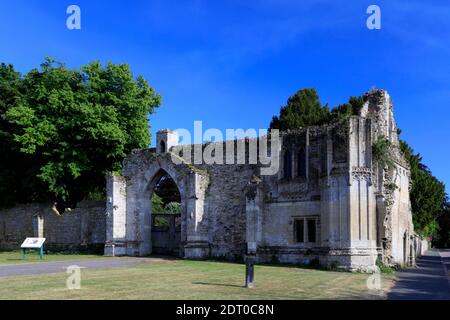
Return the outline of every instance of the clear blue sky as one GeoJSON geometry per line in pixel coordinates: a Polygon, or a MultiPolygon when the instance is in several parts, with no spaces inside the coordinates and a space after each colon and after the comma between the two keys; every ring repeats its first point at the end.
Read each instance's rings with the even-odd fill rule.
{"type": "Polygon", "coordinates": [[[163,105],[152,118],[152,132],[162,128],[193,128],[193,120],[202,120],[205,128],[266,128],[271,118],[291,94],[304,87],[316,87],[323,102],[334,106],[347,100],[350,95],[359,95],[374,86],[387,89],[393,98],[398,125],[403,130],[402,137],[423,155],[425,162],[437,177],[450,185],[449,163],[450,115],[450,7],[449,1],[373,0],[293,1],[281,0],[174,1],[166,0],[149,1],[21,0],[2,0],[0,6],[0,61],[13,63],[19,71],[26,72],[35,67],[47,56],[63,61],[70,67],[78,67],[93,60],[130,63],[134,74],[142,74],[163,97],[163,105]],[[82,12],[82,30],[70,32],[66,27],[66,8],[71,4],[80,5],[82,12]],[[371,3],[381,6],[382,30],[368,30],[366,26],[366,9],[371,3]]]}

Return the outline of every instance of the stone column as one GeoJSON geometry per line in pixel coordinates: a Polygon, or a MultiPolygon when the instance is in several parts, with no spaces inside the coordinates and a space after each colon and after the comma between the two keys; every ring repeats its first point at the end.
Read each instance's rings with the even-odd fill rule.
{"type": "Polygon", "coordinates": [[[263,204],[263,198],[261,190],[261,185],[262,181],[258,176],[253,176],[251,180],[247,186],[245,190],[246,200],[246,241],[247,245],[246,252],[248,256],[256,255],[259,242],[261,241],[262,235],[262,226],[263,204]]]}
{"type": "Polygon", "coordinates": [[[372,174],[371,151],[370,122],[363,118],[351,118],[350,123],[351,132],[349,139],[349,191],[350,195],[349,202],[349,225],[350,245],[349,250],[352,254],[351,263],[350,268],[365,271],[374,271],[377,257],[376,234],[376,200],[374,191],[372,185],[372,174]]]}
{"type": "Polygon", "coordinates": [[[126,182],[125,177],[111,174],[107,178],[107,182],[106,225],[106,240],[104,254],[107,256],[115,256],[126,255],[126,182]]]}
{"type": "Polygon", "coordinates": [[[33,236],[37,238],[44,238],[44,217],[39,213],[37,213],[37,214],[33,216],[33,236]]]}
{"type": "Polygon", "coordinates": [[[206,212],[205,207],[205,194],[209,184],[209,179],[208,175],[195,172],[190,175],[188,182],[186,193],[186,243],[184,247],[184,257],[191,259],[204,259],[210,257],[210,246],[208,236],[208,226],[206,225],[207,221],[204,216],[206,212]]]}

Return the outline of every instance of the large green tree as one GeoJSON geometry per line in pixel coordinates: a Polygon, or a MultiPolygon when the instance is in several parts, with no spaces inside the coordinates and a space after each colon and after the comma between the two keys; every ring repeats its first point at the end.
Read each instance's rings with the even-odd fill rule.
{"type": "Polygon", "coordinates": [[[35,155],[21,153],[19,144],[14,141],[14,134],[18,133],[18,127],[6,117],[6,112],[11,108],[20,104],[24,97],[24,85],[20,74],[14,70],[13,66],[2,64],[0,66],[0,206],[15,204],[16,199],[24,197],[38,201],[42,194],[35,190],[42,190],[42,185],[34,178],[38,173],[38,166],[40,159],[35,155]]]}
{"type": "Polygon", "coordinates": [[[413,220],[416,232],[425,236],[436,236],[438,232],[438,217],[445,211],[446,205],[445,184],[434,177],[428,167],[423,163],[421,155],[416,153],[405,141],[401,141],[400,147],[403,152],[410,165],[411,177],[411,189],[410,194],[411,208],[413,216],[413,220]]]}
{"type": "Polygon", "coordinates": [[[30,170],[24,176],[31,180],[30,186],[43,186],[39,189],[34,189],[34,196],[25,193],[27,187],[20,181],[13,184],[22,191],[9,200],[0,202],[23,202],[39,200],[55,201],[60,211],[68,207],[73,207],[90,193],[102,191],[104,187],[104,181],[107,171],[119,171],[125,155],[135,148],[145,148],[150,144],[149,117],[160,104],[161,98],[142,76],[134,78],[128,65],[108,63],[105,67],[97,61],[82,67],[78,70],[68,68],[63,64],[47,58],[40,69],[33,69],[24,76],[20,76],[11,65],[2,64],[0,71],[0,95],[9,97],[0,106],[2,146],[2,152],[11,153],[12,159],[19,159],[23,164],[11,163],[0,169],[0,180],[15,180],[16,171],[30,170]]]}
{"type": "Polygon", "coordinates": [[[326,123],[329,119],[329,112],[328,105],[323,106],[315,89],[310,88],[300,90],[290,97],[288,99],[287,104],[280,109],[279,116],[274,116],[270,124],[270,129],[278,129],[282,131],[290,129],[295,129],[315,125],[320,125],[326,123]]]}
{"type": "Polygon", "coordinates": [[[338,121],[346,118],[353,115],[358,115],[365,101],[363,97],[359,96],[351,96],[348,102],[343,104],[339,105],[331,110],[329,118],[330,118],[330,121],[338,121]]]}
{"type": "Polygon", "coordinates": [[[450,204],[448,200],[447,198],[442,212],[438,219],[439,228],[439,232],[438,236],[434,238],[434,243],[437,247],[446,248],[450,248],[450,204]]]}
{"type": "Polygon", "coordinates": [[[319,96],[315,89],[311,88],[306,88],[300,90],[290,97],[289,97],[286,105],[281,107],[279,115],[273,117],[270,125],[270,129],[278,129],[282,131],[290,129],[296,129],[309,126],[320,125],[340,120],[358,114],[365,101],[364,101],[363,97],[350,97],[348,102],[337,106],[330,111],[327,103],[325,106],[320,101],[319,96]]]}

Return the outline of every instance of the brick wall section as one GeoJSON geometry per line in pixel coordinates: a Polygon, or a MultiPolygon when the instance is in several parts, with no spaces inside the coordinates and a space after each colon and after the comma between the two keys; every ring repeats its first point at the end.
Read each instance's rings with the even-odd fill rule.
{"type": "Polygon", "coordinates": [[[38,236],[35,221],[37,215],[43,216],[43,235],[46,239],[45,248],[52,251],[88,251],[101,253],[105,242],[106,232],[106,225],[105,202],[101,201],[98,202],[90,201],[80,203],[76,209],[67,212],[61,216],[54,213],[51,209],[49,205],[39,204],[33,204],[19,205],[12,208],[0,210],[0,250],[15,250],[20,248],[20,245],[26,237],[38,236]]]}

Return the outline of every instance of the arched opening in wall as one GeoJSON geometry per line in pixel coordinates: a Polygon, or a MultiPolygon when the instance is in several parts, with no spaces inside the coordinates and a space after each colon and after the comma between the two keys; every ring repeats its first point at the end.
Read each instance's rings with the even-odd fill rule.
{"type": "Polygon", "coordinates": [[[152,231],[151,229],[152,250],[153,254],[159,254],[180,256],[181,230],[182,219],[181,214],[182,208],[180,192],[174,180],[168,173],[161,169],[154,178],[156,182],[151,193],[151,220],[152,231]]]}
{"type": "Polygon", "coordinates": [[[161,153],[165,153],[166,151],[166,143],[163,141],[161,141],[160,144],[160,151],[161,153]]]}

